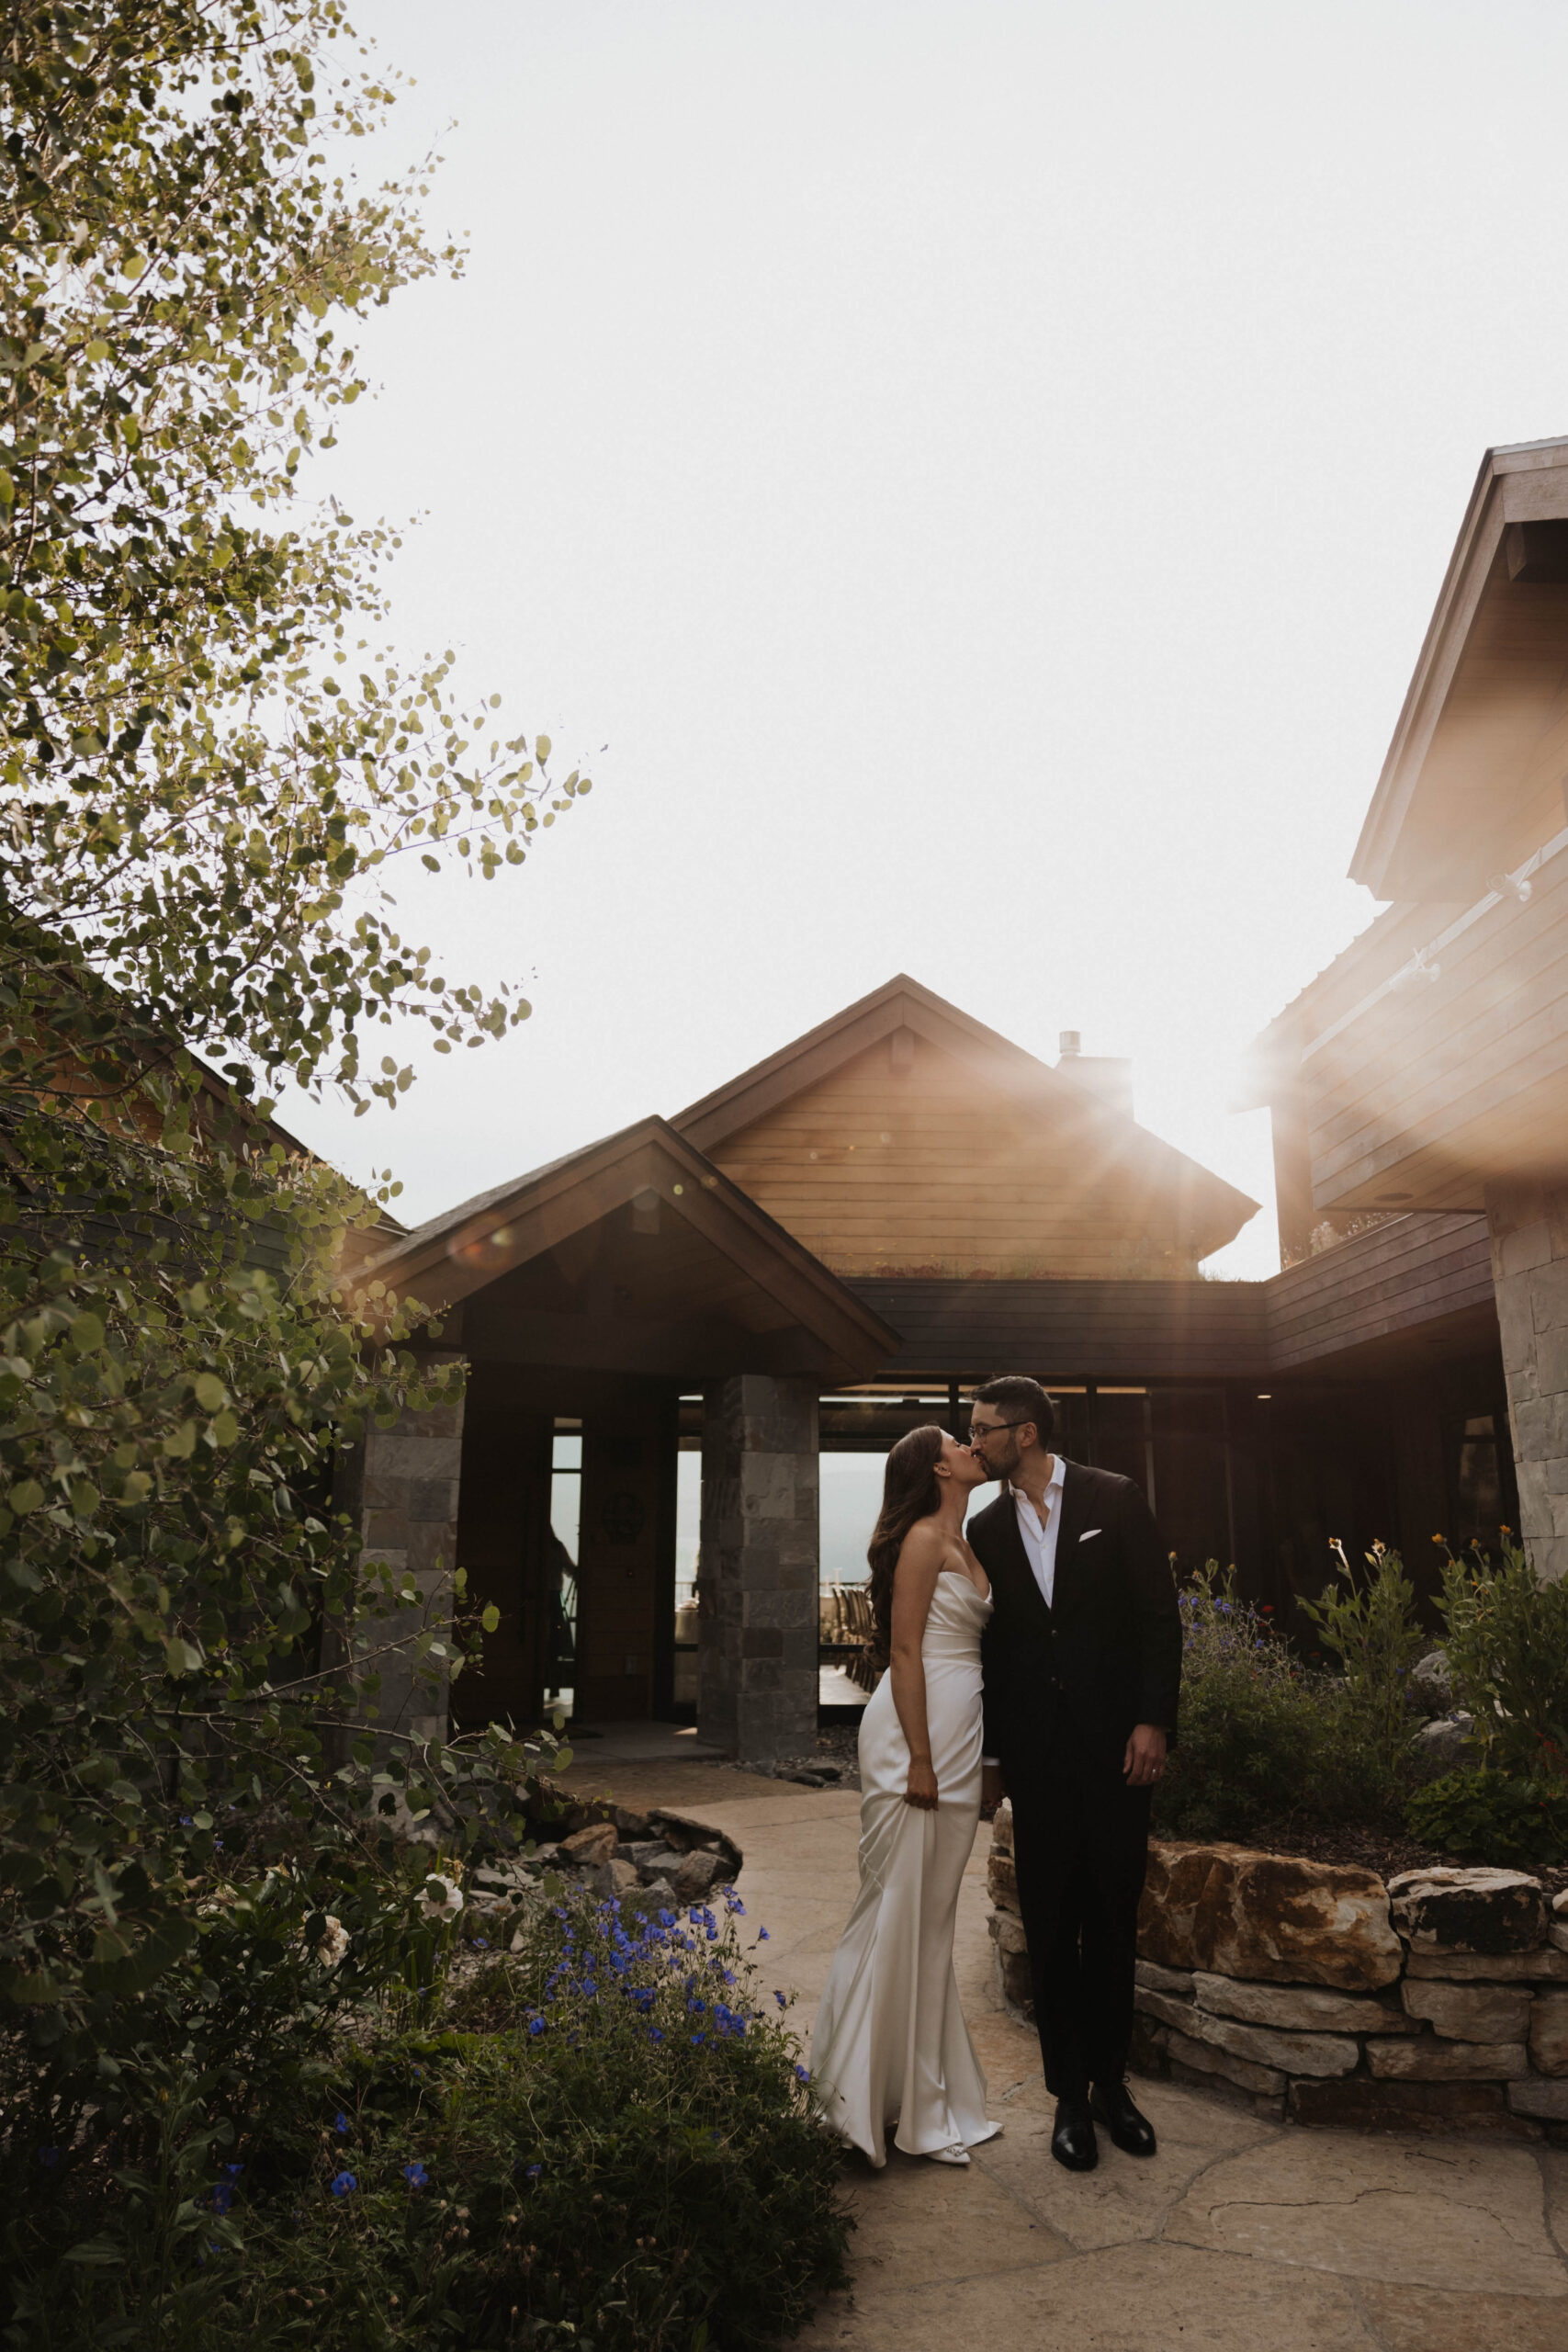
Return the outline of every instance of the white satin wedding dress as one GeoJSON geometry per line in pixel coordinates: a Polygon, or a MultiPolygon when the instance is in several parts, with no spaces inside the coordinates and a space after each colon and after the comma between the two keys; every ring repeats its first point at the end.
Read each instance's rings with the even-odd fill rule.
{"type": "Polygon", "coordinates": [[[940,1802],[933,1812],[903,1802],[910,1758],[886,1673],[864,1710],[858,1745],[863,1792],[859,1894],[829,1972],[812,2039],[811,2078],[818,2107],[829,2127],[882,2167],[886,2128],[897,2123],[895,2145],[907,2154],[931,2155],[977,2144],[1001,2129],[986,2118],[986,2086],[962,2013],[952,1960],[957,1898],[979,1821],[982,1743],[980,1638],[993,1606],[962,1573],[940,1573],[921,1643],[929,1727],[940,1802]]]}

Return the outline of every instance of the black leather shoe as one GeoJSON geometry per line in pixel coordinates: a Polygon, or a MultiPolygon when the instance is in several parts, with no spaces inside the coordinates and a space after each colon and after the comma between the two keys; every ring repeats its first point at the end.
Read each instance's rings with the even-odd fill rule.
{"type": "Polygon", "coordinates": [[[1057,2101],[1051,2143],[1051,2154],[1059,2163],[1072,2171],[1088,2172],[1098,2165],[1098,2147],[1089,2100],[1063,2098],[1057,2101]]]}
{"type": "Polygon", "coordinates": [[[1134,2104],[1123,2083],[1111,2086],[1094,2086],[1089,2104],[1091,2116],[1105,2126],[1117,2148],[1134,2156],[1153,2156],[1156,2152],[1156,2137],[1153,2127],[1134,2104]]]}

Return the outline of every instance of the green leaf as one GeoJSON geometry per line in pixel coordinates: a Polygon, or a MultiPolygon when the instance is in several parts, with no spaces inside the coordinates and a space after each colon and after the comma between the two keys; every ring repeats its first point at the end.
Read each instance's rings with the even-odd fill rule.
{"type": "Polygon", "coordinates": [[[492,1634],[498,1630],[501,1623],[501,1612],[493,1603],[486,1606],[481,1614],[481,1624],[484,1632],[492,1634]]]}
{"type": "Polygon", "coordinates": [[[181,1636],[175,1635],[168,1638],[164,1645],[164,1655],[167,1673],[178,1678],[200,1668],[202,1660],[199,1653],[181,1636]]]}
{"type": "Polygon", "coordinates": [[[31,1477],[18,1482],[10,1488],[7,1498],[11,1509],[18,1515],[24,1516],[39,1510],[45,1499],[45,1490],[39,1482],[31,1477]]]}
{"type": "Polygon", "coordinates": [[[197,1403],[207,1413],[217,1413],[228,1404],[229,1398],[222,1382],[210,1373],[204,1373],[197,1375],[193,1384],[193,1393],[197,1403]]]}
{"type": "Polygon", "coordinates": [[[104,1324],[97,1315],[90,1311],[83,1311],[74,1317],[71,1326],[71,1337],[74,1345],[84,1352],[92,1353],[102,1348],[106,1336],[104,1324]]]}

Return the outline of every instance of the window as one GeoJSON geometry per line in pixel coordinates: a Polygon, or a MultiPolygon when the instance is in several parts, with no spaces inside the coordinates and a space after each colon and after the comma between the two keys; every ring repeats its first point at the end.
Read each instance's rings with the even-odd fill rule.
{"type": "Polygon", "coordinates": [[[569,1716],[573,1703],[578,1626],[578,1565],[581,1541],[582,1432],[581,1420],[557,1418],[552,1442],[550,1520],[546,1577],[547,1647],[545,1679],[546,1707],[561,1706],[569,1716]]]}

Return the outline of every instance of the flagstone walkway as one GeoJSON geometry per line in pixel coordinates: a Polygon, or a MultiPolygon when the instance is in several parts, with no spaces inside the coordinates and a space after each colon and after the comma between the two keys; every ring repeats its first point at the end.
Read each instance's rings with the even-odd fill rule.
{"type": "MultiPolygon", "coordinates": [[[[966,2015],[990,2085],[990,2110],[1007,2128],[962,2173],[893,2154],[884,2172],[847,2160],[845,2188],[856,2218],[852,2292],[831,2299],[799,2341],[812,2352],[964,2352],[994,2343],[1027,2352],[1564,2352],[1568,2345],[1568,2149],[1497,2140],[1372,2137],[1268,2125],[1209,2095],[1151,2082],[1137,2090],[1161,2137],[1154,2161],[1126,2159],[1103,2141],[1099,2171],[1075,2177],[1049,2159],[1050,2106],[1040,2077],[1037,2043],[992,2006],[983,1861],[977,1853],[965,1877],[955,1959],[966,2015]]],[[[856,1883],[857,1795],[772,1782],[710,1760],[595,1765],[585,1745],[567,1779],[574,1790],[692,1813],[735,1837],[746,1858],[739,1886],[750,1923],[768,1926],[767,1980],[797,1996],[792,2020],[806,2037],[856,1883]]]]}

